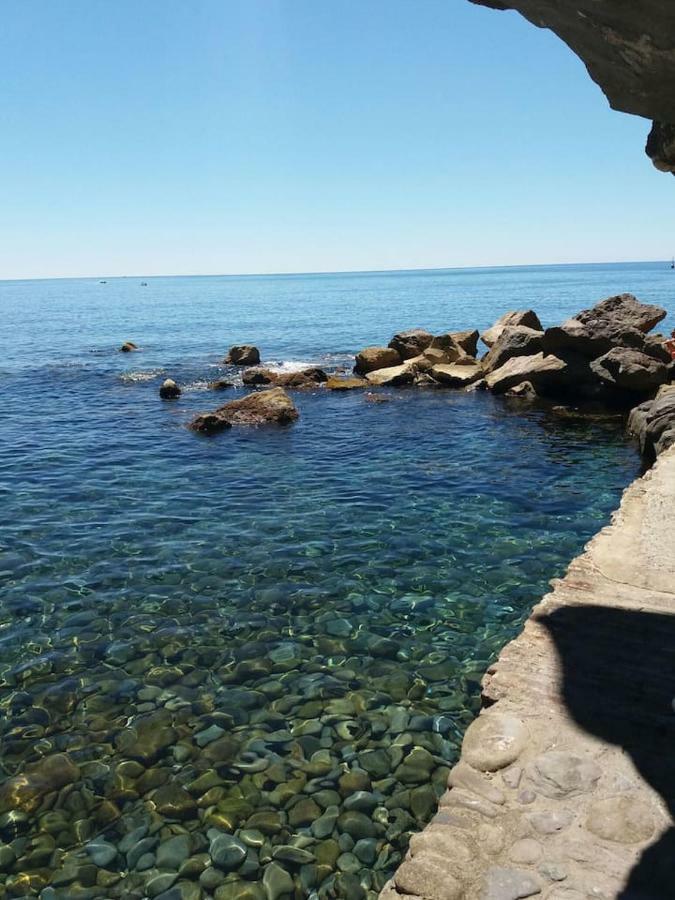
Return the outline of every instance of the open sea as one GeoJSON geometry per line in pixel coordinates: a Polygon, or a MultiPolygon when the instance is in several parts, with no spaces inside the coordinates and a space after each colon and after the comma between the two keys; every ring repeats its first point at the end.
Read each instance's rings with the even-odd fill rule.
{"type": "Polygon", "coordinates": [[[0,881],[9,897],[275,900],[374,898],[404,855],[409,835],[430,820],[467,726],[479,709],[481,676],[504,644],[515,635],[535,602],[609,516],[641,465],[619,422],[573,423],[521,402],[443,389],[384,390],[390,402],[373,404],[362,392],[296,392],[300,420],[288,428],[234,429],[206,439],[185,428],[192,416],[243,394],[241,386],[217,393],[206,389],[209,380],[239,375],[221,362],[231,344],[251,342],[260,347],[264,363],[288,369],[309,365],[350,369],[355,351],[415,325],[436,332],[488,326],[504,311],[532,307],[548,326],[614,293],[626,291],[674,311],[675,275],[665,263],[279,276],[116,278],[1,282],[0,421],[0,881]],[[162,402],[157,387],[170,376],[184,388],[179,401],[162,402]],[[135,354],[117,352],[126,339],[143,348],[135,354]]]}

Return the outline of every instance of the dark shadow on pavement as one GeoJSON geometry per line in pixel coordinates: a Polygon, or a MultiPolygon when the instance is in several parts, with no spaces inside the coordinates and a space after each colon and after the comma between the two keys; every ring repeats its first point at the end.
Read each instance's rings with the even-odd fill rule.
{"type": "MultiPolygon", "coordinates": [[[[631,756],[639,773],[665,801],[672,817],[675,813],[675,650],[675,616],[594,606],[566,606],[538,619],[550,632],[562,660],[564,682],[563,695],[571,716],[587,732],[623,748],[631,756]]],[[[675,829],[671,828],[644,851],[620,896],[621,900],[664,900],[675,897],[675,829]]]]}

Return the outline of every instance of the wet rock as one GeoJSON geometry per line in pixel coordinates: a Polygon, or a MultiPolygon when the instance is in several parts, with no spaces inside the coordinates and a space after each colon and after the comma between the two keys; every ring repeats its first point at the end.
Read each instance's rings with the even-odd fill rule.
{"type": "Polygon", "coordinates": [[[335,391],[348,391],[350,390],[369,387],[369,382],[364,379],[356,377],[342,377],[332,376],[327,379],[325,385],[328,390],[335,391]]]}
{"type": "Polygon", "coordinates": [[[159,390],[159,395],[161,399],[175,399],[179,397],[181,393],[181,390],[177,383],[172,379],[165,379],[159,390]]]}
{"type": "Polygon", "coordinates": [[[511,358],[519,356],[530,356],[539,352],[542,348],[542,342],[543,332],[524,326],[505,326],[499,336],[486,355],[482,358],[481,363],[485,372],[490,372],[500,367],[511,358]]]}
{"type": "Polygon", "coordinates": [[[117,857],[118,853],[116,847],[106,842],[101,841],[94,843],[90,843],[85,848],[88,856],[97,867],[106,867],[112,864],[117,857]]]}
{"type": "Polygon", "coordinates": [[[275,382],[277,378],[277,373],[273,372],[272,370],[260,367],[252,367],[244,370],[242,374],[242,380],[243,384],[248,386],[265,385],[271,384],[275,382]]]}
{"type": "Polygon", "coordinates": [[[380,369],[366,373],[366,379],[369,384],[381,386],[399,386],[413,383],[415,375],[413,368],[410,365],[404,364],[402,365],[380,369]]]}
{"type": "Polygon", "coordinates": [[[229,834],[221,833],[213,837],[209,849],[209,854],[214,865],[218,868],[224,871],[230,871],[239,867],[243,862],[246,856],[247,852],[246,846],[237,838],[229,834]]]}
{"type": "Polygon", "coordinates": [[[315,855],[308,850],[298,847],[284,844],[275,846],[272,853],[273,858],[282,862],[286,862],[296,865],[308,864],[315,860],[315,855]]]}
{"type": "Polygon", "coordinates": [[[170,783],[159,788],[153,796],[153,801],[157,810],[160,814],[169,818],[182,820],[194,818],[197,814],[197,806],[192,796],[181,786],[175,783],[170,783]]]}
{"type": "Polygon", "coordinates": [[[21,774],[8,779],[0,785],[0,814],[15,810],[20,810],[26,813],[33,813],[40,805],[45,794],[59,789],[80,779],[80,769],[67,754],[59,753],[44,758],[34,765],[29,767],[21,774]]]}
{"type": "Polygon", "coordinates": [[[231,347],[225,359],[225,363],[244,366],[257,366],[260,362],[260,353],[257,347],[250,345],[236,345],[231,347]]]}
{"type": "Polygon", "coordinates": [[[585,827],[602,839],[623,844],[639,843],[649,840],[656,830],[656,822],[653,810],[645,801],[632,796],[616,796],[598,800],[590,807],[585,827]]]}
{"type": "Polygon", "coordinates": [[[355,361],[354,372],[361,375],[365,375],[370,372],[380,369],[397,366],[401,364],[402,358],[398,351],[389,347],[368,347],[356,354],[355,361]]]}
{"type": "Polygon", "coordinates": [[[277,900],[285,895],[292,895],[294,891],[294,883],[292,878],[289,873],[276,862],[273,862],[266,867],[263,877],[263,883],[267,896],[267,900],[277,900]]]}
{"type": "Polygon", "coordinates": [[[170,839],[161,843],[157,849],[156,856],[157,866],[162,869],[180,870],[181,865],[189,858],[190,852],[190,839],[188,835],[178,835],[170,839]]]}
{"type": "Polygon", "coordinates": [[[407,360],[419,355],[430,346],[434,336],[427,331],[419,329],[412,329],[396,334],[389,343],[388,347],[397,351],[403,360],[407,360]]]}
{"type": "Polygon", "coordinates": [[[234,386],[234,383],[225,379],[217,379],[208,383],[208,389],[210,390],[219,391],[223,390],[228,389],[234,386]]]}
{"type": "MultiPolygon", "coordinates": [[[[371,776],[375,778],[381,778],[390,773],[391,769],[391,760],[386,750],[382,749],[375,749],[362,752],[359,756],[359,763],[362,769],[371,776]]],[[[340,779],[340,789],[343,793],[347,782],[346,777],[340,779]]],[[[362,781],[364,777],[351,772],[354,784],[357,780],[362,781]]]]}
{"type": "Polygon", "coordinates": [[[120,348],[120,352],[126,353],[135,351],[139,349],[135,343],[131,341],[127,341],[122,344],[120,348]]]}
{"type": "Polygon", "coordinates": [[[315,388],[318,384],[326,382],[328,377],[324,371],[318,368],[309,368],[298,372],[280,373],[276,376],[275,384],[291,389],[304,389],[315,388]]]}
{"type": "Polygon", "coordinates": [[[338,817],[337,826],[339,831],[349,835],[356,841],[367,838],[372,838],[377,835],[377,831],[376,827],[369,817],[362,813],[355,811],[348,811],[343,813],[338,817]]]}
{"type": "Polygon", "coordinates": [[[566,362],[552,355],[546,356],[541,352],[534,355],[514,357],[486,376],[486,381],[489,389],[498,394],[503,393],[524,382],[528,382],[538,391],[559,380],[565,374],[568,367],[566,362]]]}
{"type": "Polygon", "coordinates": [[[637,350],[615,347],[589,365],[591,369],[603,382],[623,390],[641,393],[646,393],[653,390],[668,381],[670,375],[669,368],[663,363],[637,350]]]}
{"type": "Polygon", "coordinates": [[[289,824],[294,827],[298,827],[310,825],[321,817],[321,808],[310,798],[303,798],[291,808],[288,814],[289,824]]]}
{"type": "Polygon", "coordinates": [[[525,310],[523,311],[511,311],[506,313],[502,316],[488,329],[481,335],[481,339],[484,344],[490,348],[496,343],[502,332],[507,327],[523,326],[539,332],[543,331],[541,323],[536,313],[532,310],[525,310]]]}
{"type": "Polygon", "coordinates": [[[209,434],[237,425],[254,426],[271,423],[278,424],[288,424],[298,419],[298,412],[291,399],[281,387],[275,387],[270,389],[250,394],[243,398],[229,402],[212,413],[201,414],[194,418],[190,426],[194,430],[209,434]]]}
{"type": "Polygon", "coordinates": [[[466,732],[462,747],[463,760],[477,770],[487,772],[504,768],[516,761],[525,747],[528,737],[527,730],[521,721],[512,716],[491,711],[482,715],[472,722],[466,732]]]}

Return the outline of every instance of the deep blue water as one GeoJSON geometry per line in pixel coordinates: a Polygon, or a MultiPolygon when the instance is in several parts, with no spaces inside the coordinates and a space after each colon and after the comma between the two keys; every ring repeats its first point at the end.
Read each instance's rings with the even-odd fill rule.
{"type": "Polygon", "coordinates": [[[10,848],[3,863],[8,885],[16,883],[49,897],[139,897],[175,882],[186,896],[211,897],[225,883],[231,897],[257,897],[271,878],[280,897],[301,896],[372,898],[404,852],[408,834],[428,820],[447,773],[467,724],[478,709],[480,676],[541,595],[609,516],[640,464],[619,425],[563,423],[549,412],[478,394],[436,390],[388,391],[388,403],[372,403],[361,393],[298,392],[299,421],[288,429],[237,429],[206,440],[184,428],[193,413],[242,394],[208,392],[207,381],[233,372],[220,362],[231,343],[255,342],[267,363],[341,366],[363,345],[385,342],[400,329],[419,325],[436,332],[486,326],[507,309],[533,307],[546,326],[624,289],[671,309],[674,275],[662,264],[623,265],[295,276],[174,278],[72,280],[0,282],[2,409],[0,461],[0,711],[0,837],[10,848]],[[230,867],[213,865],[215,828],[240,840],[247,854],[230,867]],[[187,835],[189,862],[178,876],[157,848],[181,832],[187,835]],[[185,387],[179,402],[160,402],[157,387],[168,374],[185,387]],[[67,752],[65,785],[39,768],[57,752],[67,752]],[[133,829],[149,844],[141,864],[122,840],[133,829]],[[334,809],[344,818],[316,834],[317,811],[334,809]],[[176,787],[182,812],[163,799],[167,783],[176,787]],[[367,792],[345,820],[355,782],[367,792]],[[111,859],[84,845],[101,835],[111,859]],[[140,353],[116,352],[125,339],[142,346],[140,353]],[[28,772],[28,787],[17,793],[16,775],[28,772]],[[311,855],[297,860],[288,844],[311,855]]]}

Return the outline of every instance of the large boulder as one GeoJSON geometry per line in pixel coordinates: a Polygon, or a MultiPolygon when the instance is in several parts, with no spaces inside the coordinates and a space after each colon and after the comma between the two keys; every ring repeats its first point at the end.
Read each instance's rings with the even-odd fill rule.
{"type": "Polygon", "coordinates": [[[675,384],[662,386],[654,399],[641,404],[632,410],[628,420],[627,428],[629,433],[638,438],[641,450],[646,459],[650,461],[669,447],[675,444],[675,384]]]}
{"type": "Polygon", "coordinates": [[[544,352],[561,355],[571,351],[591,359],[596,358],[618,346],[641,350],[645,347],[645,334],[666,316],[666,311],[659,307],[641,303],[632,294],[621,294],[602,301],[591,308],[582,311],[559,326],[546,329],[543,341],[544,352]]]}
{"type": "Polygon", "coordinates": [[[506,313],[501,317],[488,329],[481,336],[482,342],[490,349],[506,327],[524,326],[539,331],[544,330],[536,313],[532,310],[522,310],[520,311],[511,311],[506,313]]]}
{"type": "Polygon", "coordinates": [[[462,357],[469,355],[466,351],[451,333],[449,333],[435,336],[429,346],[424,352],[425,354],[439,350],[443,352],[448,363],[453,362],[462,357]]]}
{"type": "Polygon", "coordinates": [[[479,330],[466,330],[464,331],[450,333],[450,337],[469,355],[475,357],[477,354],[477,345],[479,337],[479,330]]]}
{"type": "Polygon", "coordinates": [[[201,414],[195,417],[190,426],[194,430],[208,434],[238,425],[287,424],[295,421],[299,415],[294,403],[282,387],[275,387],[250,394],[245,397],[228,403],[211,413],[201,414]]]}
{"type": "Polygon", "coordinates": [[[533,355],[542,349],[542,342],[543,332],[524,326],[505,326],[501,333],[488,352],[481,361],[485,372],[494,371],[512,357],[533,355]]]}
{"type": "Polygon", "coordinates": [[[409,364],[404,364],[397,366],[389,367],[374,371],[366,374],[366,379],[371,385],[386,386],[398,386],[410,384],[414,381],[415,375],[415,367],[409,364]]]}
{"type": "Polygon", "coordinates": [[[368,347],[357,353],[355,359],[354,372],[363,375],[375,370],[398,365],[402,363],[402,358],[398,351],[389,347],[368,347]]]}
{"type": "Polygon", "coordinates": [[[444,364],[436,365],[429,371],[434,380],[449,387],[460,388],[466,387],[483,377],[483,369],[480,363],[472,359],[468,362],[456,362],[448,365],[444,364]]]}
{"type": "Polygon", "coordinates": [[[419,355],[430,346],[433,339],[433,335],[422,329],[412,329],[396,334],[389,343],[388,347],[397,351],[403,360],[410,359],[419,355]]]}
{"type": "Polygon", "coordinates": [[[225,363],[244,366],[255,366],[259,364],[261,359],[259,349],[252,345],[235,345],[230,348],[225,359],[225,363]]]}
{"type": "Polygon", "coordinates": [[[604,382],[622,390],[643,393],[651,391],[668,381],[669,375],[668,366],[640,351],[621,347],[615,347],[589,365],[591,370],[604,382]]]}
{"type": "Polygon", "coordinates": [[[487,387],[495,393],[504,393],[524,382],[529,382],[538,393],[540,389],[564,378],[567,368],[566,362],[552,355],[546,356],[542,352],[529,356],[513,357],[503,365],[486,376],[487,387]]]}

